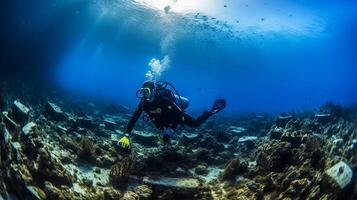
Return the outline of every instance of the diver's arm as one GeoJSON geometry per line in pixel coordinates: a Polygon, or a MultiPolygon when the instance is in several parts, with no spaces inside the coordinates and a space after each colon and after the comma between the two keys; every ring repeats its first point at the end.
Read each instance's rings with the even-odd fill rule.
{"type": "Polygon", "coordinates": [[[126,134],[130,134],[134,127],[141,114],[143,111],[143,102],[140,102],[135,111],[127,126],[126,133],[126,134]]]}

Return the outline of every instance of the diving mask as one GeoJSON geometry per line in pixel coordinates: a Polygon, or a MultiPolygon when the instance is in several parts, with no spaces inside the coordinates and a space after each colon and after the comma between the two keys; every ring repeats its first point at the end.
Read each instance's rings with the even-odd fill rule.
{"type": "Polygon", "coordinates": [[[140,90],[140,95],[143,97],[147,98],[150,97],[151,93],[152,93],[150,88],[140,88],[139,92],[140,90]]]}

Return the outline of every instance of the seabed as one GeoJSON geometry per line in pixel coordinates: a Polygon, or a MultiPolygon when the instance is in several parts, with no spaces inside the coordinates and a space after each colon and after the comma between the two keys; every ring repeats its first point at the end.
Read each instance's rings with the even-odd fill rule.
{"type": "Polygon", "coordinates": [[[0,199],[101,199],[112,200],[123,199],[127,200],[146,199],[282,199],[357,199],[357,185],[355,173],[357,164],[357,144],[356,107],[343,107],[329,103],[315,111],[305,112],[287,113],[277,116],[272,116],[265,114],[243,114],[232,117],[216,116],[198,129],[181,128],[177,132],[177,137],[169,144],[159,144],[158,131],[149,123],[140,120],[133,134],[133,151],[129,156],[116,150],[114,144],[121,136],[131,115],[131,111],[121,105],[114,111],[90,102],[76,102],[83,110],[78,113],[76,103],[53,99],[35,105],[25,100],[12,100],[8,97],[6,105],[2,107],[0,133],[0,199]]]}

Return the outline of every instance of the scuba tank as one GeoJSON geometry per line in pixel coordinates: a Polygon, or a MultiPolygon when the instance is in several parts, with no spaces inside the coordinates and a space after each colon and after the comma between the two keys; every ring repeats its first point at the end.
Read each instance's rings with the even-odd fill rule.
{"type": "Polygon", "coordinates": [[[170,94],[164,96],[168,96],[172,99],[169,100],[171,100],[177,104],[182,111],[183,111],[189,107],[189,102],[188,98],[181,96],[176,89],[172,84],[166,81],[159,81],[155,83],[156,87],[158,92],[160,92],[160,90],[164,90],[166,92],[170,94]],[[170,86],[172,90],[168,89],[167,90],[167,86],[170,86]],[[175,94],[171,91],[173,90],[175,93],[175,94]]]}
{"type": "Polygon", "coordinates": [[[189,102],[188,98],[181,96],[177,96],[179,95],[174,94],[175,99],[175,103],[178,105],[180,105],[182,102],[182,107],[179,107],[183,110],[184,110],[188,108],[189,106],[189,102]]]}

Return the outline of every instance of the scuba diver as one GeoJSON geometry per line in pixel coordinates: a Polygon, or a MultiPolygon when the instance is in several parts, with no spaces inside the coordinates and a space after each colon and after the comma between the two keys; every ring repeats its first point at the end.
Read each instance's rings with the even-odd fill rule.
{"type": "Polygon", "coordinates": [[[204,111],[202,115],[195,119],[186,113],[185,110],[189,104],[188,99],[180,96],[175,88],[170,83],[163,81],[153,82],[155,81],[145,81],[140,89],[136,93],[137,97],[141,99],[140,102],[128,124],[126,129],[125,136],[120,139],[118,143],[119,148],[127,152],[131,152],[131,143],[129,138],[135,124],[143,112],[145,112],[143,117],[145,121],[151,121],[156,127],[162,131],[161,138],[164,143],[168,143],[173,136],[178,125],[184,126],[185,125],[192,127],[197,127],[204,123],[207,119],[225,108],[226,104],[225,100],[221,99],[217,99],[210,111],[204,111]],[[172,90],[166,88],[169,86],[177,93],[175,95],[172,90]]]}

